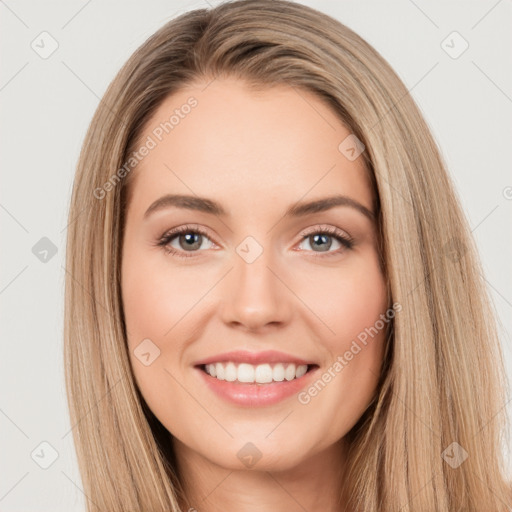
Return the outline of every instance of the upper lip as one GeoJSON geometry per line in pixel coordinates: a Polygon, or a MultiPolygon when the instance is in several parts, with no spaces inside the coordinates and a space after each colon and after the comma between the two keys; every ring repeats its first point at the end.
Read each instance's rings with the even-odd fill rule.
{"type": "Polygon", "coordinates": [[[239,350],[235,351],[225,352],[201,360],[195,363],[195,366],[199,366],[219,362],[226,362],[230,361],[238,363],[246,363],[256,365],[266,363],[293,363],[297,365],[314,365],[315,363],[303,359],[286,353],[272,350],[256,352],[244,351],[239,350]]]}

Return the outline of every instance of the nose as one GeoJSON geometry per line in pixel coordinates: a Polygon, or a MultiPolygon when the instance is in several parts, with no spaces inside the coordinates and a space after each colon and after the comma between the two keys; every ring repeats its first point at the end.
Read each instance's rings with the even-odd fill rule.
{"type": "Polygon", "coordinates": [[[223,322],[228,325],[242,327],[251,331],[260,330],[272,325],[277,326],[289,323],[293,310],[294,293],[288,288],[287,277],[272,255],[270,250],[266,250],[252,262],[247,261],[236,253],[234,259],[234,267],[226,277],[222,292],[223,296],[221,301],[220,312],[223,322]]]}

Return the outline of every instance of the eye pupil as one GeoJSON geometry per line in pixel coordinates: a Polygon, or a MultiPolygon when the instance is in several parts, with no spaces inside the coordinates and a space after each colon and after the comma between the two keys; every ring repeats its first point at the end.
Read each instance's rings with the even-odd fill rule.
{"type": "Polygon", "coordinates": [[[189,233],[179,236],[180,240],[180,246],[181,246],[185,248],[186,250],[193,249],[197,249],[201,246],[202,236],[201,234],[196,234],[189,233]],[[188,243],[184,246],[181,243],[182,239],[185,239],[188,243]],[[196,240],[199,239],[199,242],[196,240]]]}
{"type": "Polygon", "coordinates": [[[323,250],[329,250],[331,246],[332,242],[332,239],[330,242],[327,246],[323,246],[318,244],[317,243],[319,240],[321,245],[322,241],[325,245],[327,239],[328,239],[332,238],[328,235],[319,234],[315,234],[314,236],[313,234],[314,244],[317,247],[319,247],[323,250]]]}

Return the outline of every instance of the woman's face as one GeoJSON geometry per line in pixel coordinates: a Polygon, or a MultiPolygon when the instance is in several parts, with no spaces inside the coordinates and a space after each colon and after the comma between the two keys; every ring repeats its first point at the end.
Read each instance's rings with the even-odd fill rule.
{"type": "Polygon", "coordinates": [[[187,87],[161,104],[142,135],[140,157],[127,214],[122,259],[122,294],[131,363],[140,392],[155,415],[175,438],[175,450],[226,468],[287,469],[334,449],[361,416],[375,392],[384,349],[384,316],[387,307],[385,282],[379,267],[376,226],[371,214],[372,194],[359,148],[333,112],[315,95],[281,85],[256,94],[236,79],[220,79],[187,87]],[[234,361],[236,365],[213,365],[219,374],[225,369],[228,380],[218,380],[196,365],[205,361],[234,361]],[[234,350],[263,356],[257,365],[238,364],[249,359],[221,355],[234,350]],[[348,197],[329,208],[300,206],[336,196],[348,197]],[[290,361],[296,358],[309,364],[309,372],[297,379],[290,361]],[[282,379],[284,369],[285,379],[269,383],[240,383],[253,377],[282,379]],[[179,201],[161,201],[167,195],[190,196],[179,201]],[[165,236],[177,228],[184,228],[184,233],[165,236]],[[266,351],[280,351],[273,358],[266,351]]]}

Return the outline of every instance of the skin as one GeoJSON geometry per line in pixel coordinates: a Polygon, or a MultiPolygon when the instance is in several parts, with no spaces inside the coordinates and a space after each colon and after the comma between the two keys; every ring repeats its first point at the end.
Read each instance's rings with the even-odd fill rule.
{"type": "Polygon", "coordinates": [[[346,444],[344,437],[365,411],[375,392],[384,351],[384,330],[380,331],[308,404],[301,404],[295,395],[271,406],[248,408],[230,404],[207,388],[194,366],[198,360],[236,348],[252,351],[276,349],[319,364],[319,377],[345,353],[362,330],[373,325],[387,309],[385,282],[378,263],[376,224],[352,207],[342,206],[294,220],[283,217],[285,210],[299,200],[313,200],[340,192],[372,210],[372,191],[361,157],[351,162],[337,148],[350,132],[318,96],[280,84],[256,93],[234,77],[193,84],[165,99],[146,126],[140,140],[144,140],[192,95],[199,103],[138,165],[127,212],[122,263],[122,297],[128,333],[130,358],[137,384],[150,409],[170,432],[187,498],[183,511],[193,507],[199,511],[262,511],[345,510],[338,497],[344,471],[346,444]],[[198,195],[220,202],[230,215],[224,219],[213,214],[171,207],[142,218],[150,205],[166,193],[198,195]],[[190,251],[183,235],[174,237],[171,247],[191,257],[181,258],[166,252],[157,242],[168,230],[188,224],[200,226],[209,233],[190,251]],[[355,240],[353,249],[346,249],[330,235],[318,249],[312,236],[302,240],[306,228],[335,227],[355,240]],[[248,235],[256,239],[264,252],[250,265],[235,250],[248,235]],[[160,355],[147,367],[133,353],[146,337],[160,349],[160,355]],[[246,467],[236,454],[249,441],[261,451],[261,458],[252,468],[246,467]]]}

